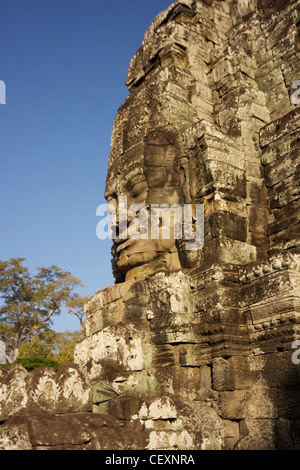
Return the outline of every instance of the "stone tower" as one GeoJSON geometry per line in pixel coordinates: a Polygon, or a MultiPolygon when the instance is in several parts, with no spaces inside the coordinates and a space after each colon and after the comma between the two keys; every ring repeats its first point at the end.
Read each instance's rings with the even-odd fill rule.
{"type": "MultiPolygon", "coordinates": [[[[156,18],[147,30],[143,43],[131,61],[126,82],[130,93],[118,112],[114,124],[106,187],[106,199],[118,213],[120,197],[127,198],[128,205],[139,204],[149,209],[152,205],[202,206],[204,210],[204,244],[199,250],[187,250],[185,239],[132,239],[123,237],[119,225],[112,249],[112,264],[116,284],[96,294],[86,306],[86,338],[76,346],[75,367],[91,394],[84,411],[92,411],[94,422],[109,420],[111,433],[122,425],[122,442],[113,433],[105,448],[165,449],[300,449],[299,371],[293,348],[299,336],[300,293],[299,186],[299,118],[298,81],[300,77],[300,0],[178,0],[156,18]]],[[[99,432],[91,441],[96,448],[104,448],[99,432]]]]}

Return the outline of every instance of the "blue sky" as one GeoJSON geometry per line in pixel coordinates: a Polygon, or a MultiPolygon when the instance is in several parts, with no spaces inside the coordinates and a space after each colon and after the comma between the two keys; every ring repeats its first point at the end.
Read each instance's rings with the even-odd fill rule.
{"type": "MultiPolygon", "coordinates": [[[[104,191],[113,122],[118,109],[128,94],[124,84],[130,60],[140,46],[147,28],[158,13],[168,7],[171,0],[115,0],[111,2],[96,0],[0,0],[0,79],[6,83],[6,105],[0,105],[0,224],[0,260],[21,257],[28,259],[25,264],[32,270],[37,266],[49,266],[55,264],[81,279],[85,287],[78,292],[82,295],[92,295],[99,290],[113,284],[110,261],[111,240],[99,240],[96,235],[96,208],[104,201],[104,191]]],[[[64,313],[55,319],[53,327],[58,331],[79,330],[78,321],[69,314],[64,313]]]]}

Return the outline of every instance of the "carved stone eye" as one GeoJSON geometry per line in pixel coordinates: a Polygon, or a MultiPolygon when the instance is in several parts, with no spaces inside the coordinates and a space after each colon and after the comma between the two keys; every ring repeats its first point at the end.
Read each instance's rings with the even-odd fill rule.
{"type": "Polygon", "coordinates": [[[296,25],[296,31],[295,46],[297,51],[300,51],[300,20],[296,25]]]}
{"type": "Polygon", "coordinates": [[[148,187],[146,180],[141,182],[134,185],[130,192],[130,196],[131,198],[135,198],[142,194],[146,191],[147,191],[148,187]]]}

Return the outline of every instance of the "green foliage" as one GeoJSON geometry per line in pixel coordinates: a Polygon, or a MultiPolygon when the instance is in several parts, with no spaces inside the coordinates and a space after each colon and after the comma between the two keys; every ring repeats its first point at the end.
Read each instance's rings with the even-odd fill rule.
{"type": "Polygon", "coordinates": [[[73,292],[75,286],[82,285],[80,280],[76,278],[69,273],[54,265],[48,268],[37,268],[36,275],[31,275],[27,267],[23,266],[24,258],[11,259],[7,261],[0,261],[0,340],[4,342],[6,351],[6,360],[11,363],[17,358],[21,347],[37,336],[44,344],[34,343],[29,347],[36,348],[42,356],[49,355],[44,337],[51,333],[52,316],[60,314],[62,306],[68,307],[69,312],[77,315],[83,330],[83,306],[86,300],[73,292]]]}
{"type": "Polygon", "coordinates": [[[52,359],[53,355],[53,351],[55,347],[56,333],[51,330],[46,332],[43,339],[39,336],[33,337],[31,341],[28,342],[21,345],[18,358],[26,358],[43,357],[47,358],[52,359]]]}
{"type": "Polygon", "coordinates": [[[25,368],[28,372],[30,372],[34,369],[40,367],[52,367],[56,373],[58,370],[60,366],[59,362],[58,362],[53,359],[42,357],[36,356],[38,357],[19,358],[13,363],[18,364],[19,364],[25,368]]]}
{"type": "Polygon", "coordinates": [[[69,363],[74,361],[74,349],[77,342],[84,338],[82,332],[72,332],[66,331],[60,333],[50,330],[41,338],[36,336],[30,341],[21,346],[19,356],[17,360],[31,360],[43,358],[48,361],[55,361],[59,366],[65,363],[69,363]]]}
{"type": "Polygon", "coordinates": [[[70,362],[74,362],[74,350],[77,343],[84,338],[84,334],[81,332],[65,332],[61,333],[57,333],[58,337],[57,345],[59,346],[59,350],[55,358],[60,364],[68,363],[70,362]]]}

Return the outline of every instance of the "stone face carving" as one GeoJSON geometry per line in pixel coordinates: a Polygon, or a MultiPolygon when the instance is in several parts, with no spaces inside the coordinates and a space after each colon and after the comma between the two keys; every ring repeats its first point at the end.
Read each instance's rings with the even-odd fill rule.
{"type": "MultiPolygon", "coordinates": [[[[118,449],[300,449],[299,369],[292,359],[294,341],[299,337],[300,290],[299,215],[299,108],[290,97],[293,82],[300,78],[299,43],[299,1],[239,0],[181,0],[174,3],[157,17],[147,30],[143,43],[131,61],[126,81],[130,94],[120,108],[114,123],[106,186],[106,199],[119,211],[124,196],[128,207],[138,204],[148,212],[153,204],[204,206],[204,244],[200,250],[187,250],[185,238],[156,239],[123,237],[124,226],[120,225],[112,248],[115,285],[97,293],[86,305],[86,338],[77,345],[75,355],[76,369],[91,392],[91,399],[81,408],[68,409],[67,415],[55,421],[81,423],[89,406],[91,412],[83,434],[74,431],[74,444],[79,448],[118,449]],[[102,430],[108,422],[111,430],[109,439],[102,430]]],[[[38,441],[27,433],[34,425],[20,414],[20,406],[12,409],[3,387],[2,396],[5,424],[0,427],[0,447],[9,447],[9,439],[15,439],[19,446],[38,448],[44,445],[59,447],[58,437],[50,445],[48,434],[38,441]]],[[[43,423],[52,422],[51,408],[42,399],[43,423]]],[[[11,383],[24,382],[24,371],[16,371],[11,383]]],[[[28,400],[28,393],[21,389],[20,404],[28,400]]]]}
{"type": "Polygon", "coordinates": [[[180,267],[174,235],[174,230],[170,230],[170,239],[153,239],[151,235],[151,212],[147,210],[153,205],[159,205],[166,204],[170,206],[184,203],[183,191],[180,185],[180,176],[176,166],[176,159],[178,152],[175,140],[171,132],[156,130],[148,133],[143,142],[136,151],[143,151],[143,156],[133,151],[127,172],[125,163],[124,174],[121,170],[120,179],[113,182],[108,179],[106,195],[108,202],[118,209],[118,221],[120,210],[118,203],[121,197],[126,197],[127,219],[130,223],[133,217],[128,210],[135,205],[143,205],[147,213],[149,234],[146,240],[143,236],[137,240],[130,238],[122,238],[122,231],[118,225],[118,235],[115,241],[116,268],[119,272],[117,279],[124,277],[125,280],[140,278],[161,270],[171,271],[180,267]]]}
{"type": "Polygon", "coordinates": [[[234,258],[241,249],[246,261],[252,261],[259,255],[264,255],[268,247],[266,220],[266,190],[260,163],[259,129],[270,120],[270,113],[265,101],[265,95],[258,85],[254,75],[257,64],[255,53],[249,50],[250,41],[247,26],[241,20],[245,13],[255,10],[253,2],[221,3],[216,1],[213,7],[203,2],[178,2],[159,16],[148,29],[143,44],[131,62],[126,82],[131,92],[120,109],[114,125],[106,188],[107,201],[117,205],[119,198],[126,195],[129,204],[143,204],[149,209],[152,204],[203,204],[206,211],[206,236],[204,253],[186,253],[184,241],[172,240],[121,240],[117,237],[113,249],[113,265],[116,282],[141,279],[161,270],[170,271],[201,265],[207,258],[207,254],[217,250],[222,258],[234,258]],[[228,31],[232,45],[226,50],[226,35],[228,31]],[[253,204],[252,200],[255,196],[260,199],[253,204]],[[236,28],[231,28],[236,21],[236,28]]]}

